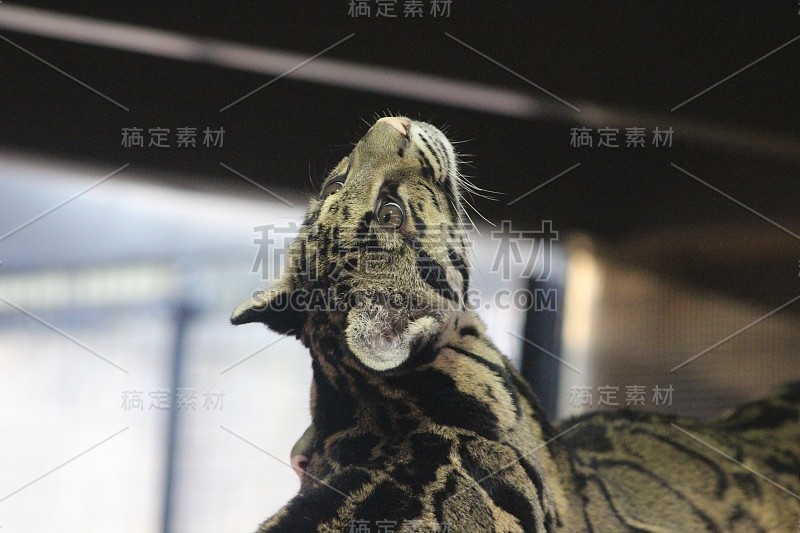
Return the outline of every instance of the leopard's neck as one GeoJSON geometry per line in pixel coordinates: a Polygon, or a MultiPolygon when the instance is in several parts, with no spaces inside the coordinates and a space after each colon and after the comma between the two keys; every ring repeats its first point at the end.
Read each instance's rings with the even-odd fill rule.
{"type": "Polygon", "coordinates": [[[340,353],[311,342],[314,379],[312,387],[312,417],[319,444],[334,435],[355,438],[366,435],[385,443],[402,441],[415,432],[426,431],[440,435],[472,435],[510,446],[520,461],[533,471],[543,485],[542,489],[559,516],[568,516],[566,493],[562,480],[571,469],[567,455],[548,442],[554,435],[527,383],[485,335],[485,327],[473,311],[467,311],[460,318],[455,329],[432,354],[414,354],[429,361],[418,368],[402,375],[377,375],[373,372],[333,360],[340,353]]]}

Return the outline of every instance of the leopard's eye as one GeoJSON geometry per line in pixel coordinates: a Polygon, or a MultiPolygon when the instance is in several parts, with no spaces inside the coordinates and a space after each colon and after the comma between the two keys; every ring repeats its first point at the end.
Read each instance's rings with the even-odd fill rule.
{"type": "Polygon", "coordinates": [[[387,202],[382,206],[378,212],[377,220],[381,224],[385,226],[397,229],[402,226],[404,219],[404,212],[400,205],[394,202],[387,202]]]}
{"type": "Polygon", "coordinates": [[[334,181],[327,184],[323,189],[321,194],[321,198],[323,200],[339,191],[343,187],[343,183],[340,181],[334,181]]]}

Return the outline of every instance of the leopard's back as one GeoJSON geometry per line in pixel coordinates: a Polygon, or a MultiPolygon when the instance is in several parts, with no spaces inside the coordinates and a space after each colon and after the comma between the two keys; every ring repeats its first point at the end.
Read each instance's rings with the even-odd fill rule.
{"type": "Polygon", "coordinates": [[[561,445],[570,452],[574,468],[574,489],[580,496],[588,530],[706,531],[795,531],[800,520],[800,386],[799,382],[785,387],[772,396],[740,407],[730,416],[710,423],[649,413],[607,412],[589,414],[564,424],[581,423],[576,430],[565,435],[561,445]]]}

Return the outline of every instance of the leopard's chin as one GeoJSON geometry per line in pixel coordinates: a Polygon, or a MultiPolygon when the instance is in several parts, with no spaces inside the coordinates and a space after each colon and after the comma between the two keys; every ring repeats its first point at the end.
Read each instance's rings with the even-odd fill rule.
{"type": "Polygon", "coordinates": [[[360,362],[370,369],[378,371],[388,371],[398,368],[410,358],[412,348],[426,344],[439,334],[442,325],[438,319],[430,315],[409,317],[402,314],[393,312],[380,305],[365,305],[358,309],[351,310],[347,317],[346,340],[349,348],[360,362]]]}

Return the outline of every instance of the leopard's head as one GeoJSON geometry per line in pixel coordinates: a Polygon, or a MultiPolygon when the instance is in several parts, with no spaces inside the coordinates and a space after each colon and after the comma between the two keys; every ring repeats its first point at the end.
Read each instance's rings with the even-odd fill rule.
{"type": "Polygon", "coordinates": [[[396,372],[422,364],[445,340],[458,314],[464,310],[469,280],[466,245],[461,219],[460,178],[455,150],[442,132],[429,124],[400,117],[386,117],[378,120],[324,181],[319,196],[312,199],[298,237],[289,248],[287,267],[273,288],[259,292],[234,310],[231,323],[262,322],[277,332],[295,335],[312,349],[327,350],[340,364],[357,364],[377,372],[396,372]]]}

